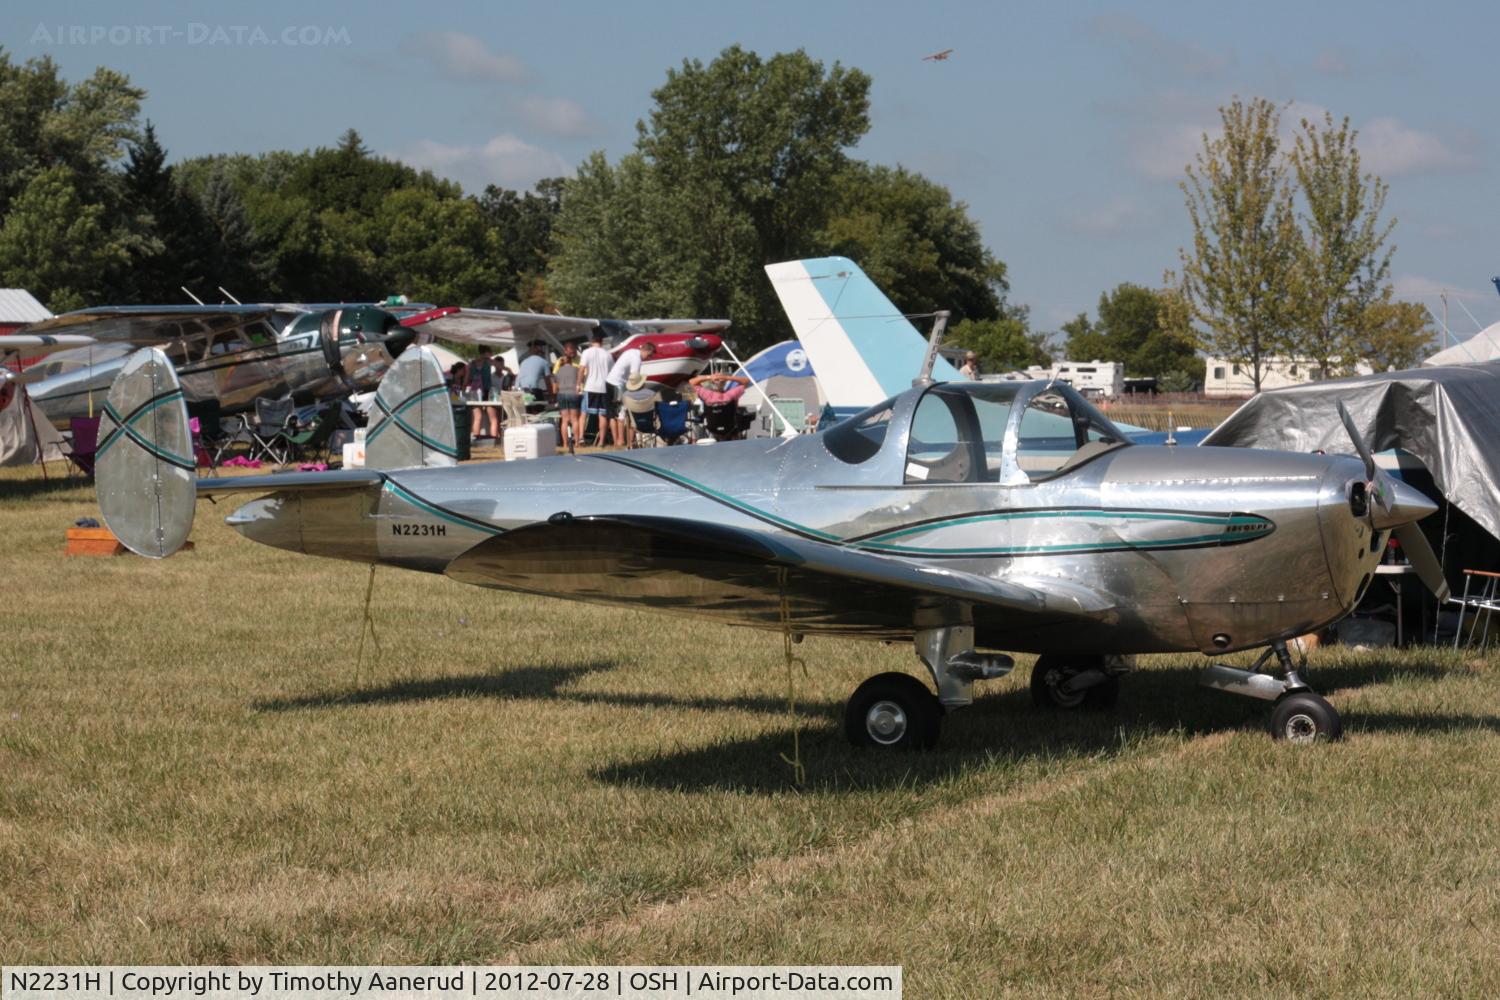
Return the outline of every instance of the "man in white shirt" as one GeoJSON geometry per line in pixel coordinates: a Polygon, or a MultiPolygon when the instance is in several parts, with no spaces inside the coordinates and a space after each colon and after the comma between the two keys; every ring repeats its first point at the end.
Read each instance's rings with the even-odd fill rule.
{"type": "MultiPolygon", "coordinates": [[[[619,403],[625,391],[625,385],[630,376],[640,373],[644,361],[649,360],[655,351],[655,344],[647,341],[639,348],[633,348],[623,351],[610,369],[606,380],[611,394],[611,403],[619,403]]],[[[617,406],[611,413],[611,431],[613,442],[617,447],[625,444],[625,420],[630,418],[617,406]]]]}
{"type": "Polygon", "coordinates": [[[608,379],[614,359],[608,350],[603,347],[604,333],[596,328],[590,339],[592,343],[580,358],[581,376],[583,380],[584,402],[584,422],[592,414],[598,422],[598,433],[596,445],[603,447],[613,408],[609,392],[608,379]]]}

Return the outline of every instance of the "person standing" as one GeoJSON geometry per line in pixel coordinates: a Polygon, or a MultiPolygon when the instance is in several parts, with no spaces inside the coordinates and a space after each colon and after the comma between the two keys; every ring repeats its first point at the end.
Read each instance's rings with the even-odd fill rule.
{"type": "MultiPolygon", "coordinates": [[[[610,388],[612,404],[617,404],[623,396],[626,383],[630,376],[640,373],[643,363],[651,358],[655,351],[655,343],[647,341],[638,348],[630,348],[622,352],[614,362],[608,373],[606,380],[610,388]]],[[[619,406],[612,406],[611,419],[611,432],[613,443],[618,447],[624,443],[625,435],[625,423],[628,418],[619,406]]]]}
{"type": "Polygon", "coordinates": [[[598,422],[596,445],[604,447],[611,411],[608,378],[613,362],[610,352],[603,347],[604,333],[597,328],[590,337],[590,346],[583,354],[580,360],[580,373],[583,380],[584,406],[580,426],[586,423],[587,416],[593,415],[598,422]]]}
{"type": "MultiPolygon", "coordinates": [[[[498,401],[498,394],[494,384],[494,365],[492,355],[492,348],[488,345],[481,345],[478,350],[478,356],[471,366],[471,378],[476,381],[478,392],[477,399],[482,405],[498,401]]],[[[481,436],[481,428],[487,426],[488,436],[493,439],[499,436],[499,416],[495,407],[490,405],[472,406],[471,429],[471,438],[478,440],[481,436]]]]}
{"type": "Polygon", "coordinates": [[[576,344],[569,342],[564,345],[562,354],[553,367],[552,386],[560,416],[560,429],[569,454],[575,453],[575,446],[583,437],[582,392],[582,376],[576,344]]]}
{"type": "Polygon", "coordinates": [[[981,369],[979,359],[977,355],[974,351],[968,351],[965,356],[964,363],[959,370],[960,374],[969,380],[974,381],[980,380],[981,374],[981,369]]]}
{"type": "Polygon", "coordinates": [[[533,342],[528,347],[527,355],[519,362],[517,376],[517,386],[524,392],[532,394],[536,401],[545,403],[547,396],[549,373],[549,365],[543,353],[543,345],[539,342],[533,342]]]}

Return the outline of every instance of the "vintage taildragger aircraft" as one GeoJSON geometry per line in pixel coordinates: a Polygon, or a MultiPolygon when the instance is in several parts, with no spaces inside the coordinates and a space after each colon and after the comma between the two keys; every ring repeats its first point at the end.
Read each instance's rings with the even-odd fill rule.
{"type": "Polygon", "coordinates": [[[416,336],[402,325],[399,313],[380,305],[233,304],[210,306],[103,306],[60,315],[27,327],[24,334],[71,335],[85,343],[56,354],[27,372],[32,399],[53,424],[65,430],[72,418],[96,415],[109,387],[133,351],[146,346],[158,347],[174,365],[188,403],[217,400],[222,413],[252,409],[256,397],[280,398],[290,394],[300,403],[374,389],[393,361],[416,336]]]}
{"type": "Polygon", "coordinates": [[[722,343],[715,333],[729,324],[721,320],[602,320],[507,311],[386,304],[321,305],[111,306],[71,312],[26,327],[25,334],[72,338],[73,344],[27,372],[32,400],[55,426],[66,430],[72,418],[94,414],[131,351],[147,346],[159,347],[173,363],[189,404],[216,399],[223,414],[252,409],[256,398],[292,396],[300,403],[374,390],[401,351],[418,339],[494,344],[502,349],[540,339],[560,351],[562,341],[585,339],[595,327],[604,326],[616,340],[616,352],[649,339],[657,343],[657,354],[647,366],[647,376],[669,386],[700,372],[722,343]]]}
{"type": "Polygon", "coordinates": [[[380,388],[379,416],[367,434],[367,469],[196,480],[176,376],[166,356],[148,349],[131,357],[113,388],[99,434],[97,489],[106,524],[135,552],[158,558],[177,550],[190,531],[197,496],[261,493],[227,519],[246,538],[291,551],[437,573],[477,586],[700,616],[723,623],[831,637],[912,642],[937,691],[908,675],[888,672],[863,682],[848,701],[844,726],[855,744],[923,748],[936,742],[944,713],[971,704],[974,682],[1007,674],[1013,652],[1040,653],[1030,684],[1038,704],[1062,708],[1111,705],[1136,653],[1195,651],[1211,654],[1266,647],[1251,670],[1213,663],[1203,673],[1207,686],[1274,702],[1271,734],[1294,741],[1339,736],[1341,720],[1294,666],[1286,642],[1345,616],[1367,588],[1389,533],[1398,534],[1429,586],[1442,586],[1440,570],[1415,522],[1436,509],[1422,494],[1381,474],[1357,437],[1363,461],[1348,456],[1134,445],[1070,387],[1042,382],[918,383],[817,435],[638,451],[452,466],[453,426],[435,357],[421,347],[404,354],[380,388]]]}

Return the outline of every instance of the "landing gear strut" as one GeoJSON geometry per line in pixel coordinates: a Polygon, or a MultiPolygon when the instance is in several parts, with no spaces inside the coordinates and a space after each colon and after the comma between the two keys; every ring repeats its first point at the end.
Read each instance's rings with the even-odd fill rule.
{"type": "Polygon", "coordinates": [[[858,687],[845,707],[845,734],[853,745],[885,749],[929,749],[937,743],[944,714],[971,704],[973,681],[1003,677],[1014,665],[1010,657],[999,654],[979,654],[973,648],[973,626],[947,626],[918,630],[915,639],[916,651],[930,672],[938,692],[936,696],[917,679],[902,673],[886,673],[870,678],[858,687]]]}
{"type": "Polygon", "coordinates": [[[1248,671],[1222,664],[1212,664],[1203,671],[1199,681],[1204,686],[1230,693],[1275,702],[1268,727],[1274,740],[1308,744],[1320,740],[1338,740],[1342,734],[1341,720],[1333,706],[1311,689],[1293,663],[1285,642],[1272,643],[1248,671]],[[1273,655],[1281,669],[1281,677],[1260,671],[1273,655]]]}

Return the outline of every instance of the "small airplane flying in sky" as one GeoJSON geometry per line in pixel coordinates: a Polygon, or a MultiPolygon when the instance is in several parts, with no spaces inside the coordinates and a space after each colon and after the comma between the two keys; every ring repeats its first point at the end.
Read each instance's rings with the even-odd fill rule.
{"type": "Polygon", "coordinates": [[[844,723],[850,740],[871,747],[927,747],[935,743],[945,713],[972,703],[974,682],[1007,674],[1013,652],[1040,653],[1030,684],[1037,704],[1059,708],[1111,705],[1136,653],[1265,649],[1251,670],[1211,663],[1201,678],[1209,687],[1275,702],[1270,731],[1278,739],[1336,738],[1342,727],[1334,707],[1313,692],[1288,653],[1287,640],[1334,623],[1357,605],[1393,532],[1429,586],[1446,590],[1440,567],[1415,522],[1437,509],[1418,491],[1381,473],[1356,435],[1360,456],[1136,446],[1070,387],[1043,382],[934,382],[927,378],[816,435],[452,467],[453,426],[436,359],[421,347],[403,356],[380,388],[379,417],[367,434],[367,469],[196,480],[175,371],[159,350],[132,355],[111,392],[99,438],[97,488],[105,523],[132,550],[155,558],[171,554],[190,532],[197,495],[262,493],[227,520],[249,539],[292,551],[437,573],[477,586],[699,616],[728,624],[842,638],[912,642],[937,692],[907,674],[878,674],[854,690],[844,723]]]}
{"type": "Polygon", "coordinates": [[[955,50],[953,48],[949,48],[923,57],[923,61],[946,61],[955,50]]]}

